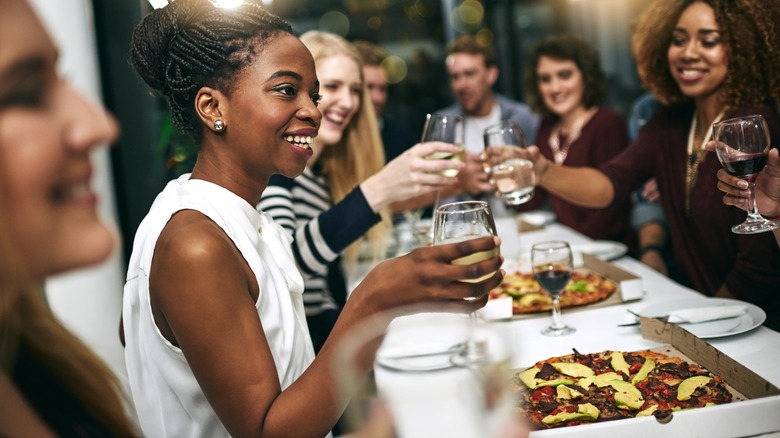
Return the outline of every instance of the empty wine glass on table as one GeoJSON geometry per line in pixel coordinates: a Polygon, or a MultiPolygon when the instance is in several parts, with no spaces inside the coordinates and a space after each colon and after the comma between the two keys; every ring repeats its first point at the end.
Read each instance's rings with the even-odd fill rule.
{"type": "MultiPolygon", "coordinates": [[[[483,201],[463,201],[441,205],[434,212],[434,228],[433,245],[454,243],[485,236],[497,235],[495,221],[487,203],[483,201]]],[[[481,344],[474,336],[470,336],[464,346],[456,351],[451,359],[454,364],[461,366],[470,366],[479,364],[484,358],[481,344]]],[[[466,265],[472,264],[498,255],[500,251],[496,248],[489,251],[478,252],[452,261],[453,264],[466,265]]],[[[491,277],[492,273],[476,279],[464,279],[461,281],[472,282],[479,282],[491,277]]],[[[476,324],[476,313],[472,312],[469,317],[472,324],[476,324]]]]}
{"type": "Polygon", "coordinates": [[[535,177],[532,161],[519,157],[518,150],[527,147],[527,143],[521,129],[516,122],[506,120],[495,125],[489,126],[484,132],[486,170],[491,176],[499,193],[506,204],[514,206],[522,204],[530,200],[533,196],[535,184],[535,177]]]}
{"type": "Polygon", "coordinates": [[[779,226],[777,222],[770,221],[762,217],[758,212],[754,192],[754,183],[757,176],[765,166],[770,145],[770,136],[768,127],[762,115],[751,115],[724,120],[713,124],[712,140],[716,142],[716,151],[718,158],[728,173],[745,179],[749,183],[748,215],[745,221],[731,228],[732,232],[739,234],[754,234],[774,230],[779,226]]]}
{"type": "Polygon", "coordinates": [[[534,274],[541,287],[548,292],[552,300],[552,324],[541,332],[544,336],[562,336],[574,333],[576,329],[563,324],[560,307],[560,297],[570,280],[573,268],[573,261],[571,249],[567,242],[559,241],[540,242],[531,247],[531,260],[534,274]]]}

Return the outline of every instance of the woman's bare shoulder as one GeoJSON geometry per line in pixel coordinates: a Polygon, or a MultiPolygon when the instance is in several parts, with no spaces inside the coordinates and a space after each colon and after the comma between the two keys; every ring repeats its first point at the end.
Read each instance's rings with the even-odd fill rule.
{"type": "Polygon", "coordinates": [[[243,275],[243,258],[233,242],[219,225],[200,212],[189,210],[182,210],[174,215],[162,231],[156,243],[152,265],[152,276],[156,273],[182,280],[195,280],[208,281],[210,277],[230,274],[243,275]]]}

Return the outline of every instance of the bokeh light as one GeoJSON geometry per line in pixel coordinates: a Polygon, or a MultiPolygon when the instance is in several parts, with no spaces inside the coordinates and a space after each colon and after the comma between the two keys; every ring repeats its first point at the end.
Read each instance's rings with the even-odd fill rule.
{"type": "Polygon", "coordinates": [[[450,17],[450,23],[455,30],[462,33],[470,33],[481,23],[484,18],[484,8],[480,2],[476,0],[464,0],[461,4],[452,10],[450,17]]]}
{"type": "Polygon", "coordinates": [[[397,84],[407,77],[408,69],[407,63],[401,58],[391,54],[382,61],[381,66],[384,70],[386,74],[388,83],[393,84],[397,84]]]}
{"type": "Polygon", "coordinates": [[[489,29],[483,28],[478,31],[475,36],[477,40],[481,45],[486,46],[491,46],[494,40],[494,36],[493,32],[489,29]]]}
{"type": "Polygon", "coordinates": [[[484,7],[478,0],[464,0],[462,4],[457,9],[460,19],[465,23],[471,25],[479,24],[484,19],[484,7]]]}
{"type": "Polygon", "coordinates": [[[371,16],[367,21],[367,25],[369,29],[376,30],[378,30],[382,25],[382,21],[381,17],[377,16],[371,16]]]}
{"type": "Polygon", "coordinates": [[[344,12],[336,10],[331,10],[322,15],[319,21],[319,30],[331,32],[344,37],[348,34],[350,27],[350,20],[344,12]]]}

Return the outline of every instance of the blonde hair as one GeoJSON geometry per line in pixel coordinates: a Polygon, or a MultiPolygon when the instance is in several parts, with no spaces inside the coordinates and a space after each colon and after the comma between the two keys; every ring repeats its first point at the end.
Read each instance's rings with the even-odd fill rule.
{"type": "MultiPolygon", "coordinates": [[[[359,68],[362,87],[359,108],[346,128],[340,141],[336,144],[325,147],[319,159],[321,163],[334,203],[340,201],[364,180],[380,171],[385,165],[384,149],[374,111],[363,76],[361,58],[354,46],[338,35],[320,31],[308,31],[299,38],[311,52],[316,63],[321,60],[336,55],[346,55],[355,61],[359,68]]],[[[386,243],[392,224],[389,208],[385,208],[380,213],[382,220],[365,235],[347,248],[344,253],[344,260],[347,262],[356,260],[361,245],[365,242],[370,244],[376,257],[384,253],[386,243]]]]}
{"type": "MultiPolygon", "coordinates": [[[[59,322],[45,303],[37,282],[24,274],[25,270],[11,239],[12,232],[6,220],[0,215],[0,325],[0,372],[11,376],[18,351],[23,348],[77,399],[92,416],[99,421],[110,431],[112,436],[123,437],[139,435],[127,414],[128,402],[122,391],[120,382],[108,367],[83,343],[59,322]]],[[[4,205],[4,199],[0,190],[0,205],[4,205]]]]}

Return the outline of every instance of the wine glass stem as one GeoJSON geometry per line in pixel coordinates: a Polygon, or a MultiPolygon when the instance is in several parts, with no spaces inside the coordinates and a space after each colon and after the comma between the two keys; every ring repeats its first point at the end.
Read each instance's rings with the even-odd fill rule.
{"type": "Polygon", "coordinates": [[[552,312],[552,327],[555,329],[559,329],[564,327],[562,320],[560,305],[560,299],[559,294],[555,294],[552,300],[553,309],[552,312]]]}
{"type": "Polygon", "coordinates": [[[469,358],[474,358],[478,357],[479,353],[475,334],[477,323],[477,317],[476,312],[469,312],[469,329],[467,343],[466,347],[469,358]]]}
{"type": "Polygon", "coordinates": [[[748,187],[748,221],[751,222],[760,221],[764,221],[764,218],[759,214],[756,201],[755,194],[755,185],[753,181],[748,181],[749,186],[748,187]]]}

